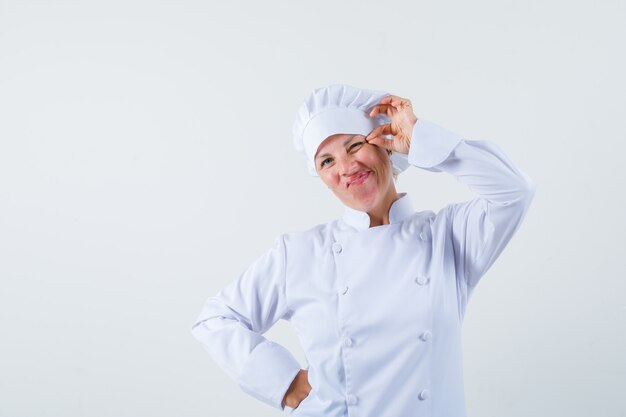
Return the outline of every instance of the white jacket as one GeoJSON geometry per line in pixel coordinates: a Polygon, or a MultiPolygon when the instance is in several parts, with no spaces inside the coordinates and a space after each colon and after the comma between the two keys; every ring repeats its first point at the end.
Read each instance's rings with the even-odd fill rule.
{"type": "Polygon", "coordinates": [[[534,196],[535,186],[528,176],[518,169],[501,150],[489,141],[466,140],[428,121],[419,120],[414,127],[408,159],[412,165],[431,171],[451,173],[478,195],[473,200],[448,205],[436,214],[431,211],[415,211],[406,192],[390,206],[389,224],[369,228],[369,214],[346,207],[343,218],[300,232],[286,233],[277,237],[274,247],[258,258],[230,284],[208,300],[192,329],[193,334],[225,372],[238,382],[243,391],[280,410],[284,395],[301,366],[287,349],[261,336],[281,318],[294,324],[309,364],[308,375],[312,391],[291,414],[304,417],[465,417],[462,369],[461,327],[467,303],[474,287],[500,254],[521,223],[534,196]]]}

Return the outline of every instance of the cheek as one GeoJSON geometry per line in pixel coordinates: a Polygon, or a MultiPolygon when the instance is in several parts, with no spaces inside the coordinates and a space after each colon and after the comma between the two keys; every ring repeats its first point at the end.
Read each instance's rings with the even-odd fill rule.
{"type": "Polygon", "coordinates": [[[365,155],[363,161],[372,167],[376,167],[377,170],[389,170],[388,164],[390,164],[389,158],[386,151],[380,148],[376,147],[365,155]]]}
{"type": "Polygon", "coordinates": [[[336,175],[334,175],[330,172],[327,171],[320,174],[318,171],[318,174],[322,180],[322,181],[327,187],[331,188],[335,188],[338,180],[336,175]]]}
{"type": "Polygon", "coordinates": [[[359,152],[360,156],[363,160],[367,160],[370,164],[381,164],[387,157],[387,152],[381,148],[373,145],[371,145],[366,148],[362,149],[363,152],[359,152]]]}

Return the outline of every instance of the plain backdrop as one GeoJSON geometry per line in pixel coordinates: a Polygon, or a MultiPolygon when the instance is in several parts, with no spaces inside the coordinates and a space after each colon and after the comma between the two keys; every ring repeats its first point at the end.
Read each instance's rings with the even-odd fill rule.
{"type": "MultiPolygon", "coordinates": [[[[493,140],[537,185],[537,194],[524,223],[475,291],[464,322],[464,374],[468,414],[473,417],[508,416],[626,417],[626,232],[624,182],[626,91],[626,3],[622,1],[334,1],[0,1],[0,417],[277,416],[285,414],[245,394],[218,367],[189,332],[204,303],[271,246],[278,233],[307,229],[343,215],[338,199],[317,179],[308,175],[304,160],[292,147],[291,127],[298,105],[312,89],[334,82],[382,90],[412,99],[417,116],[439,124],[470,139],[493,140]]],[[[447,204],[471,199],[474,195],[452,176],[411,168],[399,177],[398,191],[409,192],[418,210],[438,210],[447,204]]],[[[281,321],[265,335],[287,347],[305,367],[306,360],[290,323],[281,321]]]]}

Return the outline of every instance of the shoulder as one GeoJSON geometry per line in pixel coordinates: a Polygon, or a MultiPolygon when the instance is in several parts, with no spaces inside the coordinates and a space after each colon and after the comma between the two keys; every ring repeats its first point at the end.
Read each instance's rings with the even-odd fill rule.
{"type": "Polygon", "coordinates": [[[433,224],[441,214],[441,212],[436,213],[431,210],[424,210],[420,211],[417,211],[408,217],[404,222],[406,226],[411,227],[418,226],[422,226],[426,224],[433,224]]]}

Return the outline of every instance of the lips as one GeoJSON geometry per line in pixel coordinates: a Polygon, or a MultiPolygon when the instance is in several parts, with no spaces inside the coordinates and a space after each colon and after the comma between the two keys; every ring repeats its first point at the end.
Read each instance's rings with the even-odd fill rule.
{"type": "Polygon", "coordinates": [[[372,171],[362,171],[350,177],[347,183],[347,187],[349,187],[352,185],[359,185],[363,183],[367,178],[371,172],[372,171]]]}

